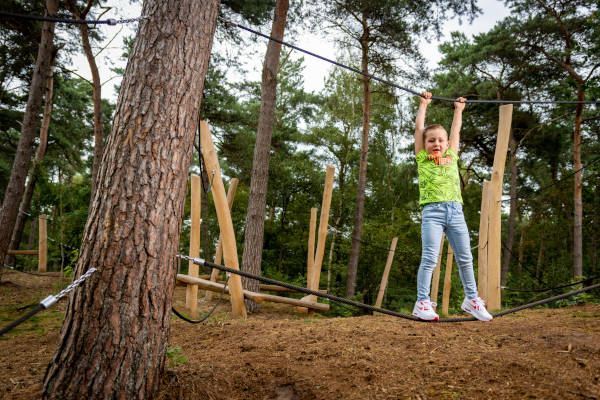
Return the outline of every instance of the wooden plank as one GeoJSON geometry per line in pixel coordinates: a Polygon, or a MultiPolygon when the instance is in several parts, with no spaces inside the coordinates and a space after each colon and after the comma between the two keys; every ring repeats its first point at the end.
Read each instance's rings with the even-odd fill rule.
{"type": "Polygon", "coordinates": [[[444,280],[443,294],[442,301],[442,312],[445,316],[448,314],[450,294],[451,290],[451,279],[453,259],[453,252],[452,248],[448,242],[447,262],[446,265],[444,280]]]}
{"type": "MultiPolygon", "coordinates": [[[[201,203],[201,184],[200,177],[196,175],[191,175],[191,224],[190,233],[189,256],[193,258],[199,258],[200,240],[201,203]]],[[[193,284],[189,284],[186,289],[186,307],[192,318],[197,318],[198,296],[198,286],[193,284]]],[[[191,261],[189,261],[188,274],[193,277],[198,277],[199,271],[199,266],[191,261]]]]}
{"type": "MultiPolygon", "coordinates": [[[[307,288],[311,290],[311,285],[313,281],[314,271],[314,266],[315,251],[314,247],[315,239],[316,222],[317,218],[317,208],[311,208],[311,215],[309,227],[308,249],[307,252],[307,288]]],[[[297,307],[297,311],[300,313],[307,313],[308,309],[304,307],[297,307]]],[[[313,301],[317,301],[314,298],[313,301]]]]}
{"type": "Polygon", "coordinates": [[[7,253],[9,255],[38,255],[38,250],[8,250],[7,253]]]}
{"type": "MultiPolygon", "coordinates": [[[[229,211],[231,211],[235,196],[239,180],[236,178],[232,178],[228,189],[227,196],[227,202],[229,211]]],[[[219,239],[216,251],[214,262],[216,264],[221,264],[223,251],[222,238],[219,234],[219,239]]],[[[220,271],[214,267],[211,272],[210,279],[212,282],[216,281],[220,271]]],[[[212,291],[206,291],[205,296],[205,300],[208,301],[212,300],[212,291]]]]}
{"type": "Polygon", "coordinates": [[[483,182],[479,232],[478,251],[478,289],[479,295],[484,301],[488,302],[488,292],[487,288],[488,282],[488,242],[489,220],[489,182],[487,180],[483,182]]]}
{"type": "MultiPolygon", "coordinates": [[[[314,273],[310,284],[309,289],[317,291],[318,289],[322,264],[325,249],[328,226],[328,221],[332,195],[333,182],[334,178],[335,168],[330,165],[326,165],[326,173],[321,212],[319,224],[317,248],[315,259],[314,273]]],[[[311,300],[316,301],[315,296],[311,296],[311,300]]]]}
{"type": "Polygon", "coordinates": [[[438,294],[439,288],[439,282],[441,266],[443,249],[444,247],[445,233],[442,233],[441,241],[440,246],[437,264],[433,274],[432,283],[430,294],[430,299],[432,303],[437,303],[438,294]]]}
{"type": "MultiPolygon", "coordinates": [[[[243,290],[243,296],[259,303],[266,301],[306,307],[323,311],[328,311],[330,307],[328,304],[323,304],[300,299],[296,299],[262,293],[258,293],[246,290],[243,290]]],[[[210,290],[216,292],[222,292],[224,286],[223,284],[199,278],[192,277],[188,275],[181,274],[177,274],[177,280],[183,282],[190,284],[196,284],[200,288],[204,290],[210,290]]],[[[229,287],[225,289],[225,293],[229,295],[229,287]]]]}
{"type": "MultiPolygon", "coordinates": [[[[223,251],[225,266],[234,269],[239,270],[239,266],[235,233],[233,229],[233,225],[227,202],[226,195],[216,151],[211,137],[209,127],[207,121],[200,121],[201,149],[208,174],[212,177],[211,187],[221,234],[223,241],[223,251]]],[[[230,298],[232,307],[232,315],[246,319],[247,313],[244,302],[243,289],[240,275],[232,274],[229,280],[229,285],[231,294],[230,298]]]]}
{"type": "Polygon", "coordinates": [[[47,268],[47,215],[43,214],[39,215],[38,228],[38,272],[46,272],[47,268]]]}
{"type": "Polygon", "coordinates": [[[503,178],[508,147],[512,116],[513,104],[500,105],[498,132],[492,174],[489,190],[489,222],[488,245],[488,271],[487,282],[488,308],[491,312],[495,312],[501,308],[501,294],[500,285],[501,263],[501,202],[503,178]]]}
{"type": "MultiPolygon", "coordinates": [[[[396,247],[398,238],[394,237],[391,243],[386,263],[382,277],[379,290],[378,295],[376,302],[375,307],[381,307],[384,295],[388,280],[389,273],[395,252],[396,247]]],[[[374,311],[374,315],[376,314],[374,311]]]]}

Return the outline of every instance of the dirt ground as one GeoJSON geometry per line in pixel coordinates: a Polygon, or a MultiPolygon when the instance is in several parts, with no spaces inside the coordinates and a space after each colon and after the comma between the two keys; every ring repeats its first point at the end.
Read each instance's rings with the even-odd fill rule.
{"type": "MultiPolygon", "coordinates": [[[[166,369],[157,399],[418,399],[600,399],[600,304],[585,304],[559,309],[542,309],[528,310],[496,319],[490,323],[426,324],[384,316],[366,316],[350,318],[310,318],[297,314],[291,306],[263,305],[260,313],[254,314],[245,321],[229,319],[229,305],[225,301],[205,324],[191,325],[173,316],[166,369]]],[[[46,310],[0,339],[0,399],[39,399],[43,374],[57,343],[66,302],[62,301],[50,310],[46,310]]],[[[59,290],[56,277],[43,277],[8,271],[0,284],[0,327],[4,327],[26,311],[16,311],[17,307],[29,304],[59,290]]],[[[175,296],[175,304],[181,307],[186,289],[178,287],[175,296]]],[[[213,303],[201,305],[202,310],[210,309],[213,303]]]]}

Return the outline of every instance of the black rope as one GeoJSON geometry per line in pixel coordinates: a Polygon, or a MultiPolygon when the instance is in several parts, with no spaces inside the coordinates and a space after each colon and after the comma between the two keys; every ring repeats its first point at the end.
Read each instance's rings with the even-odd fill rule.
{"type": "Polygon", "coordinates": [[[1,336],[14,328],[27,320],[32,317],[39,312],[45,309],[45,308],[41,303],[37,305],[38,306],[7,326],[1,329],[0,332],[0,336],[1,336]]]}
{"type": "MultiPolygon", "coordinates": [[[[352,67],[348,66],[336,61],[317,54],[283,41],[223,18],[219,16],[219,20],[249,32],[255,35],[271,40],[298,51],[353,72],[382,83],[412,94],[422,97],[422,94],[412,89],[407,88],[352,67]]],[[[509,104],[599,104],[600,100],[586,101],[554,101],[532,100],[466,100],[466,103],[486,103],[509,104]]],[[[431,96],[432,99],[451,102],[455,102],[457,99],[435,96],[431,96]]]]}
{"type": "Polygon", "coordinates": [[[581,171],[599,162],[600,162],[600,156],[594,159],[589,163],[583,166],[579,169],[564,176],[560,179],[553,183],[545,186],[535,191],[521,195],[519,195],[500,201],[504,202],[521,199],[524,199],[534,195],[537,195],[546,190],[554,186],[557,186],[567,180],[574,176],[581,171]]]}
{"type": "MultiPolygon", "coordinates": [[[[368,305],[344,298],[301,287],[250,273],[243,271],[230,268],[198,258],[193,258],[182,255],[176,255],[180,258],[191,261],[198,265],[214,268],[227,272],[232,273],[263,282],[280,286],[295,290],[304,293],[313,295],[346,304],[372,312],[376,312],[419,322],[459,322],[476,321],[477,319],[473,317],[459,318],[443,318],[436,321],[424,321],[412,315],[403,314],[393,311],[368,305]]],[[[520,306],[494,314],[493,317],[498,317],[532,307],[544,304],[594,289],[600,288],[600,283],[567,293],[520,306]]]]}
{"type": "Polygon", "coordinates": [[[542,289],[518,289],[501,286],[502,289],[509,291],[517,292],[521,292],[525,293],[530,292],[538,293],[551,291],[577,285],[584,283],[588,283],[592,282],[600,277],[600,275],[596,275],[576,282],[542,289]]]}
{"type": "Polygon", "coordinates": [[[0,11],[0,16],[23,19],[33,20],[47,22],[53,22],[71,24],[78,24],[97,25],[101,24],[114,25],[125,23],[135,22],[141,19],[150,18],[145,16],[135,18],[118,20],[114,19],[100,20],[81,20],[69,18],[64,18],[45,16],[41,16],[22,14],[8,12],[4,11],[0,11]]]}
{"type": "Polygon", "coordinates": [[[230,276],[229,277],[229,273],[225,282],[223,289],[219,298],[215,305],[213,307],[202,319],[198,320],[193,320],[186,317],[179,312],[173,307],[172,308],[173,313],[180,318],[185,321],[189,323],[196,324],[202,323],[203,322],[210,317],[220,303],[222,299],[226,289],[228,281],[230,276]]]}

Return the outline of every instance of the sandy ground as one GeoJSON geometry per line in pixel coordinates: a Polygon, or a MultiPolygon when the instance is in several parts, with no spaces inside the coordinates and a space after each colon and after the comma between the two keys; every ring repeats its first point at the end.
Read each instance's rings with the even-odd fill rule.
{"type": "MultiPolygon", "coordinates": [[[[600,304],[585,304],[559,309],[542,309],[528,310],[496,319],[490,323],[426,324],[384,316],[366,316],[350,318],[307,317],[296,313],[293,307],[281,305],[265,305],[245,321],[230,319],[228,302],[223,302],[205,324],[189,324],[173,316],[169,344],[174,356],[169,358],[157,399],[406,399],[600,399],[600,304]]],[[[41,380],[57,342],[65,305],[63,301],[0,339],[0,399],[39,399],[41,380]]],[[[57,277],[40,277],[11,272],[4,275],[0,290],[0,326],[5,326],[24,312],[15,309],[58,291],[57,277]]],[[[177,287],[174,302],[180,307],[185,295],[185,288],[177,287]]],[[[208,310],[215,303],[201,304],[201,310],[208,310]]]]}

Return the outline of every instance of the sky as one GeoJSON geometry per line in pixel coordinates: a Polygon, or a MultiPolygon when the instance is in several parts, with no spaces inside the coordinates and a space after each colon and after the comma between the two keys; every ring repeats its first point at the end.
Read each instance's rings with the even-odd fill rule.
{"type": "MultiPolygon", "coordinates": [[[[96,53],[103,48],[96,58],[102,83],[102,97],[116,103],[117,95],[114,88],[120,81],[110,69],[116,66],[125,66],[125,61],[119,59],[122,52],[123,37],[134,33],[137,24],[120,24],[115,26],[105,25],[98,25],[105,39],[103,44],[94,49],[96,53]]],[[[421,53],[425,56],[429,63],[429,67],[433,69],[441,59],[441,55],[438,50],[438,44],[449,39],[451,31],[461,31],[469,37],[475,34],[487,31],[509,14],[502,1],[494,0],[479,0],[478,4],[484,13],[470,24],[466,21],[460,24],[458,18],[448,20],[443,28],[444,36],[438,41],[424,42],[420,44],[421,53]]],[[[324,81],[333,65],[304,54],[305,62],[305,91],[319,91],[323,86],[324,81]]],[[[332,40],[307,32],[306,34],[298,35],[293,44],[328,58],[335,59],[335,48],[332,40]]],[[[121,0],[110,0],[107,5],[114,7],[101,18],[103,19],[113,18],[118,19],[134,18],[140,16],[141,4],[130,4],[121,0]]],[[[266,49],[267,41],[263,39],[259,39],[256,44],[257,52],[247,63],[249,72],[245,79],[260,80],[260,70],[266,49]]],[[[91,73],[86,59],[82,52],[73,57],[72,69],[81,76],[91,80],[91,73]]],[[[416,83],[411,89],[420,91],[428,88],[421,87],[416,83]]],[[[242,36],[249,37],[251,33],[243,31],[242,36]]]]}

